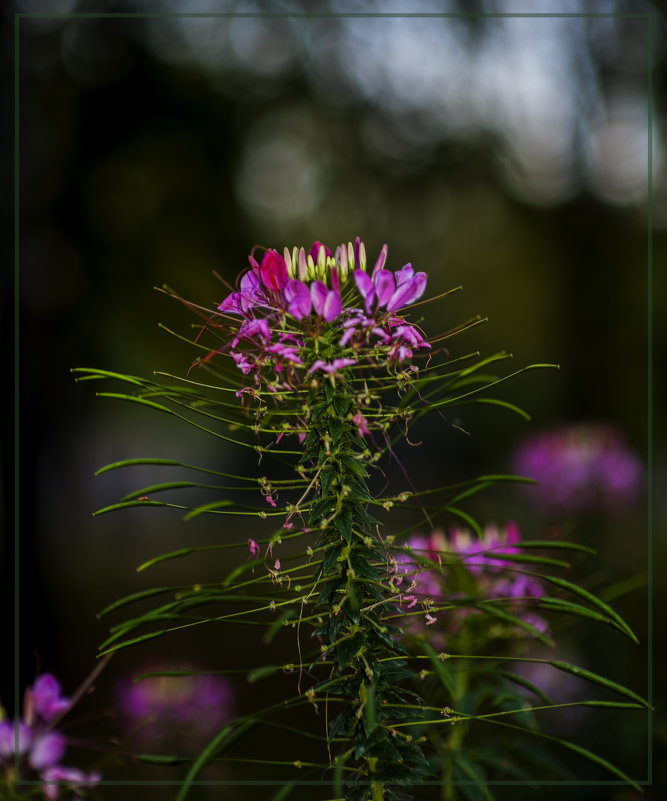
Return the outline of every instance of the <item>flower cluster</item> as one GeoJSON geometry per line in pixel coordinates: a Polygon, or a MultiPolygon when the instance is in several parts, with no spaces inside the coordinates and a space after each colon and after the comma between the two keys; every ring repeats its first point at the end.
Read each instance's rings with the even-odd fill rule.
{"type": "Polygon", "coordinates": [[[229,354],[244,375],[253,377],[252,385],[242,388],[238,394],[267,390],[273,393],[301,386],[306,377],[319,371],[334,376],[341,370],[359,365],[385,363],[390,366],[412,359],[414,350],[430,348],[417,326],[408,324],[397,312],[422,297],[428,277],[407,264],[395,273],[385,268],[388,247],[384,245],[369,275],[364,243],[357,238],[355,244],[341,245],[334,251],[317,241],[307,254],[304,248],[284,249],[283,255],[272,249],[265,251],[260,263],[250,254],[250,269],[240,277],[238,290],[228,295],[217,308],[220,314],[241,317],[241,323],[229,325],[230,333],[229,354]]]}
{"type": "Polygon", "coordinates": [[[21,765],[36,772],[44,783],[41,790],[50,801],[57,799],[63,783],[77,794],[78,790],[94,786],[102,778],[96,773],[86,774],[79,769],[59,764],[67,747],[66,737],[52,728],[59,717],[70,709],[71,703],[69,699],[61,695],[60,685],[55,677],[49,673],[38,676],[33,685],[26,690],[24,699],[23,718],[16,721],[5,720],[3,711],[0,707],[0,759],[7,775],[12,772],[17,754],[21,765]]]}
{"type": "Polygon", "coordinates": [[[144,671],[148,674],[137,681],[127,680],[120,683],[117,688],[118,705],[128,728],[133,730],[133,736],[144,747],[159,747],[167,744],[176,746],[189,752],[207,743],[210,738],[232,714],[233,705],[233,689],[224,677],[195,672],[192,667],[177,671],[166,671],[162,668],[144,671]],[[149,675],[159,673],[164,675],[149,675]]]}
{"type": "Polygon", "coordinates": [[[533,435],[520,444],[514,456],[514,469],[520,474],[538,481],[540,485],[527,487],[525,492],[542,508],[549,511],[577,514],[586,511],[615,512],[627,507],[637,500],[644,479],[644,469],[638,457],[627,444],[621,432],[607,424],[581,424],[564,426],[533,435]]]}
{"type": "MultiPolygon", "coordinates": [[[[406,549],[397,555],[393,583],[400,590],[403,605],[412,608],[420,601],[425,608],[427,625],[432,625],[437,619],[433,613],[434,606],[456,599],[462,591],[451,568],[454,563],[460,564],[475,584],[466,586],[466,596],[471,594],[488,599],[507,599],[512,601],[512,610],[523,620],[543,633],[548,629],[546,621],[527,608],[531,600],[545,595],[542,586],[534,577],[513,570],[513,563],[501,555],[519,554],[520,533],[517,524],[510,522],[502,529],[491,523],[485,527],[483,538],[475,538],[469,531],[456,527],[451,528],[448,535],[438,529],[427,536],[414,536],[405,543],[406,549]],[[440,568],[430,568],[424,562],[436,563],[440,568]],[[441,570],[446,563],[451,569],[441,570]],[[404,587],[407,578],[410,586],[404,587]],[[474,585],[475,593],[469,593],[474,585]]],[[[470,614],[470,610],[460,607],[456,616],[458,620],[470,614]]]]}

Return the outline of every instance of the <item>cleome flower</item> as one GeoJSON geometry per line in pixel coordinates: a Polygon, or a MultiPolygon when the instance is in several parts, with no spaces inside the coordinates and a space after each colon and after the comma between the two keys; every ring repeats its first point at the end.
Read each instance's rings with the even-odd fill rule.
{"type": "MultiPolygon", "coordinates": [[[[543,634],[549,629],[546,621],[530,609],[531,601],[544,595],[543,586],[533,577],[513,570],[513,561],[501,557],[520,553],[520,533],[517,524],[510,520],[503,529],[490,522],[484,529],[484,536],[480,538],[474,537],[470,531],[454,526],[447,535],[441,530],[434,531],[428,537],[414,536],[405,543],[406,550],[398,554],[396,559],[399,565],[394,583],[400,585],[400,576],[409,566],[412,577],[411,593],[420,600],[429,597],[439,600],[456,597],[460,590],[453,582],[453,572],[446,566],[454,562],[462,566],[473,581],[474,585],[467,584],[465,595],[475,586],[483,597],[512,599],[512,611],[543,634]],[[425,560],[434,563],[433,570],[424,564],[425,560]]],[[[459,622],[471,612],[461,607],[454,613],[459,622]]]]}
{"type": "Polygon", "coordinates": [[[21,775],[35,773],[43,783],[41,787],[44,796],[51,801],[59,797],[63,787],[67,787],[78,796],[78,790],[95,786],[102,777],[97,773],[87,774],[78,769],[59,764],[67,748],[67,738],[52,727],[55,720],[71,708],[71,700],[61,694],[60,684],[52,674],[41,674],[25,692],[22,718],[15,721],[5,719],[4,712],[0,706],[0,769],[7,775],[13,775],[17,756],[21,775]]]}
{"type": "Polygon", "coordinates": [[[639,458],[629,445],[621,431],[613,425],[605,423],[565,425],[533,434],[520,443],[514,455],[513,466],[516,471],[539,482],[538,486],[525,486],[523,491],[539,508],[551,513],[578,514],[591,511],[612,514],[629,509],[636,503],[645,482],[645,470],[639,458]]]}
{"type": "MultiPolygon", "coordinates": [[[[284,249],[282,255],[275,249],[265,249],[260,261],[253,251],[249,257],[249,268],[238,278],[238,289],[225,297],[218,307],[219,317],[211,323],[221,334],[223,346],[207,355],[205,362],[219,353],[227,353],[248,383],[238,390],[237,396],[262,404],[268,395],[277,400],[284,391],[301,391],[322,381],[364,380],[364,371],[388,370],[391,375],[399,365],[432,348],[417,324],[406,319],[403,310],[422,296],[427,284],[426,272],[416,272],[409,263],[395,272],[386,268],[388,248],[384,245],[372,269],[368,265],[364,243],[357,237],[354,243],[340,244],[333,252],[317,240],[307,253],[304,248],[284,249]]],[[[350,411],[361,437],[369,435],[373,426],[367,415],[369,410],[360,407],[350,411]]],[[[303,421],[286,426],[285,434],[292,428],[303,442],[303,421]]],[[[408,375],[415,377],[419,367],[410,363],[408,375]]]]}

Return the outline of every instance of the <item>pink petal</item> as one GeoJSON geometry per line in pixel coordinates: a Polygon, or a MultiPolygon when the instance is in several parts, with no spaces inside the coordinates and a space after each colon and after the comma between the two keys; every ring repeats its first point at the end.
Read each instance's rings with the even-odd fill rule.
{"type": "Polygon", "coordinates": [[[288,312],[298,320],[310,314],[312,307],[311,295],[307,285],[298,279],[291,279],[286,285],[283,293],[288,305],[288,312]]]}
{"type": "Polygon", "coordinates": [[[358,269],[354,271],[354,278],[359,292],[365,302],[366,313],[370,313],[370,309],[376,294],[375,286],[372,280],[364,271],[358,269]]]}
{"type": "Polygon", "coordinates": [[[378,307],[381,308],[385,306],[392,297],[392,296],[395,291],[395,282],[393,274],[387,270],[379,270],[375,275],[373,279],[376,288],[378,299],[378,307]]]}
{"type": "Polygon", "coordinates": [[[312,283],[310,291],[313,307],[317,315],[321,317],[324,316],[324,311],[325,305],[329,291],[326,286],[322,281],[318,280],[312,283]]]}
{"type": "Polygon", "coordinates": [[[32,768],[38,771],[56,765],[60,760],[66,749],[66,745],[64,737],[56,732],[49,732],[35,739],[31,747],[28,760],[32,768]]]}
{"type": "Polygon", "coordinates": [[[332,290],[328,292],[325,300],[322,315],[326,322],[330,322],[338,316],[342,309],[342,300],[339,292],[335,290],[332,290]]]}
{"type": "Polygon", "coordinates": [[[392,295],[387,304],[387,312],[394,311],[415,301],[422,295],[426,287],[427,277],[425,273],[421,272],[416,274],[411,278],[403,283],[392,295]]]}

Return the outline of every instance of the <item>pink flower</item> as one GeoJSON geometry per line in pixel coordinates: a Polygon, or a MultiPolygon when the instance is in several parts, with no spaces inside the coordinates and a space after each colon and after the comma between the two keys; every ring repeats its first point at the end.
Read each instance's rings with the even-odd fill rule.
{"type": "Polygon", "coordinates": [[[250,552],[252,558],[256,558],[260,552],[260,547],[256,541],[249,537],[248,541],[248,545],[250,552]]]}
{"type": "Polygon", "coordinates": [[[357,427],[357,429],[359,436],[363,437],[367,434],[369,434],[369,430],[366,419],[360,412],[356,412],[358,413],[353,416],[353,421],[357,427]]]}
{"type": "Polygon", "coordinates": [[[339,358],[334,360],[330,365],[322,360],[316,360],[307,372],[309,374],[317,370],[321,370],[328,374],[332,374],[345,367],[351,366],[356,364],[356,360],[351,358],[339,358]]]}
{"type": "Polygon", "coordinates": [[[41,778],[45,782],[42,786],[42,790],[49,801],[54,801],[58,798],[60,789],[59,785],[51,782],[63,782],[70,786],[75,790],[82,787],[91,788],[101,780],[101,774],[94,772],[87,775],[78,769],[64,766],[56,766],[48,769],[41,774],[41,778]]]}
{"type": "Polygon", "coordinates": [[[71,703],[68,698],[61,696],[59,683],[53,675],[49,674],[42,674],[35,681],[31,689],[28,691],[32,700],[33,708],[35,714],[46,722],[50,721],[68,709],[71,703]]]}
{"type": "Polygon", "coordinates": [[[57,732],[53,731],[41,735],[33,739],[28,759],[29,763],[33,769],[40,771],[44,769],[49,768],[57,764],[63,756],[66,749],[66,745],[65,738],[57,732]]]}
{"type": "Polygon", "coordinates": [[[31,728],[21,721],[17,723],[5,720],[0,723],[0,758],[9,757],[14,756],[18,739],[18,754],[21,756],[26,753],[30,746],[32,741],[32,732],[31,728]]]}

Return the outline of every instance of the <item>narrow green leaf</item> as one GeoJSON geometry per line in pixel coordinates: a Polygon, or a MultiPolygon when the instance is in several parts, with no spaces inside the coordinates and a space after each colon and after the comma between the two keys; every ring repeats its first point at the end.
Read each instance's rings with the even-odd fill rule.
{"type": "Polygon", "coordinates": [[[103,392],[105,393],[98,393],[98,397],[112,398],[117,399],[124,400],[153,408],[171,415],[176,415],[172,410],[165,406],[134,395],[130,395],[118,393],[103,392]]]}
{"type": "Polygon", "coordinates": [[[171,592],[178,588],[168,587],[159,587],[131,594],[115,601],[101,610],[96,616],[100,618],[123,606],[139,600],[168,592],[171,592]]]}
{"type": "Polygon", "coordinates": [[[625,687],[604,677],[583,668],[559,661],[550,661],[549,664],[558,669],[599,685],[632,699],[646,708],[653,709],[641,696],[625,687]]]}
{"type": "Polygon", "coordinates": [[[270,801],[284,801],[292,792],[294,788],[294,784],[284,784],[278,791],[275,795],[273,795],[270,801]]]}
{"type": "Polygon", "coordinates": [[[484,533],[482,529],[475,519],[470,515],[457,508],[448,505],[442,509],[461,519],[465,522],[476,532],[480,539],[484,539],[484,533]]]}
{"type": "Polygon", "coordinates": [[[247,572],[255,567],[263,564],[263,560],[261,559],[255,559],[238,566],[233,570],[223,579],[222,584],[223,587],[227,587],[238,577],[244,573],[247,572]]]}
{"type": "Polygon", "coordinates": [[[278,618],[273,622],[262,638],[264,643],[267,644],[272,641],[277,633],[283,626],[286,621],[296,616],[296,610],[288,608],[280,614],[278,618]]]}
{"type": "MultiPolygon", "coordinates": [[[[569,568],[570,564],[562,560],[529,554],[515,554],[498,551],[497,556],[498,560],[510,562],[520,563],[543,564],[558,567],[569,568]]],[[[493,549],[485,550],[483,554],[486,557],[495,558],[495,553],[493,549]]],[[[469,556],[474,561],[474,554],[469,556]]],[[[521,547],[518,542],[516,547],[521,547]]]]}
{"type": "Polygon", "coordinates": [[[422,649],[428,656],[440,680],[449,693],[452,699],[458,697],[458,692],[455,680],[451,673],[440,658],[440,656],[428,642],[422,642],[422,649]]]}
{"type": "Polygon", "coordinates": [[[139,377],[132,376],[94,368],[71,368],[69,372],[76,373],[82,373],[87,374],[84,378],[92,378],[99,379],[110,378],[120,380],[127,383],[131,383],[139,386],[143,386],[146,384],[146,380],[139,377]]]}
{"type": "Polygon", "coordinates": [[[520,617],[500,608],[495,604],[491,602],[470,603],[471,607],[475,608],[482,612],[498,618],[503,621],[523,629],[531,634],[535,639],[544,644],[549,646],[553,646],[553,641],[542,633],[537,628],[520,617]]]}
{"type": "Polygon", "coordinates": [[[558,598],[544,597],[539,599],[540,606],[555,611],[595,620],[602,623],[609,625],[625,633],[618,625],[615,621],[589,608],[573,602],[558,598]]]}
{"type": "Polygon", "coordinates": [[[188,508],[188,507],[181,505],[158,501],[146,500],[142,501],[139,500],[135,501],[124,501],[105,507],[94,512],[92,516],[96,516],[121,509],[135,507],[148,507],[153,506],[173,508],[182,510],[188,508]]]}
{"type": "Polygon", "coordinates": [[[550,540],[530,541],[526,540],[516,544],[516,547],[525,548],[563,549],[578,551],[590,554],[597,554],[596,550],[587,546],[571,542],[556,540],[550,540]]]}
{"type": "Polygon", "coordinates": [[[163,635],[165,631],[161,630],[148,633],[132,639],[121,642],[105,650],[100,651],[99,656],[103,656],[114,651],[151,639],[154,639],[163,635]]]}
{"type": "Polygon", "coordinates": [[[279,666],[264,666],[253,670],[248,674],[247,679],[248,683],[254,683],[269,676],[271,676],[278,672],[282,668],[279,666]]]}
{"type": "Polygon", "coordinates": [[[459,752],[454,756],[455,765],[466,775],[471,779],[487,801],[494,801],[494,797],[488,788],[485,777],[479,766],[475,766],[471,763],[459,752]]]}
{"type": "Polygon", "coordinates": [[[227,508],[235,505],[233,501],[227,500],[224,500],[202,505],[193,509],[185,515],[184,520],[188,521],[202,514],[210,513],[214,513],[221,509],[227,508]]]}
{"type": "Polygon", "coordinates": [[[157,492],[173,489],[186,488],[217,488],[211,485],[206,485],[195,482],[185,481],[173,481],[154,485],[137,490],[123,497],[122,501],[127,501],[134,500],[142,496],[147,496],[157,492]]]}
{"type": "Polygon", "coordinates": [[[528,421],[532,419],[530,415],[522,409],[514,404],[506,401],[494,398],[479,398],[471,400],[472,403],[484,403],[499,406],[507,409],[515,413],[528,421]]]}
{"type": "Polygon", "coordinates": [[[140,572],[158,563],[191,554],[198,549],[190,548],[182,548],[153,558],[143,563],[137,567],[137,572],[140,572]]]}
{"type": "Polygon", "coordinates": [[[253,718],[247,718],[239,725],[235,722],[224,727],[201,753],[192,766],[181,785],[175,801],[184,801],[197,775],[210,760],[224,751],[250,729],[256,725],[258,721],[253,718]]]}
{"type": "Polygon", "coordinates": [[[626,634],[637,644],[639,641],[634,633],[620,615],[613,610],[610,606],[602,601],[590,592],[567,580],[557,577],[544,575],[540,578],[569,591],[583,598],[601,610],[608,616],[615,620],[626,634]]]}
{"type": "Polygon", "coordinates": [[[185,757],[169,755],[145,754],[138,754],[137,757],[141,761],[152,764],[167,765],[176,765],[191,761],[192,757],[185,757]]]}
{"type": "Polygon", "coordinates": [[[513,682],[529,690],[541,699],[545,704],[552,705],[554,702],[543,690],[522,676],[508,671],[495,671],[496,675],[501,675],[513,682]]]}
{"type": "Polygon", "coordinates": [[[618,768],[608,761],[583,747],[568,741],[557,738],[550,738],[555,740],[568,749],[580,755],[626,782],[640,792],[642,792],[640,787],[634,781],[618,768]]]}

